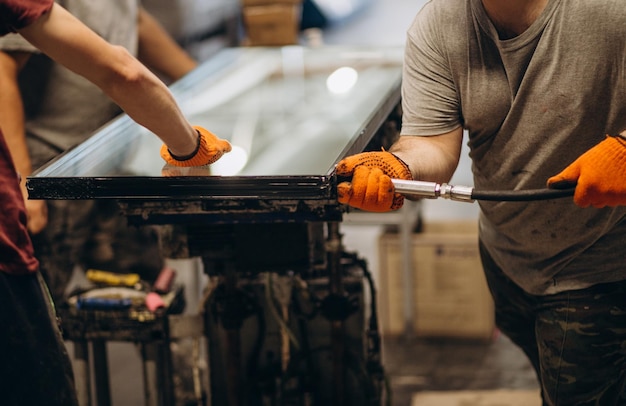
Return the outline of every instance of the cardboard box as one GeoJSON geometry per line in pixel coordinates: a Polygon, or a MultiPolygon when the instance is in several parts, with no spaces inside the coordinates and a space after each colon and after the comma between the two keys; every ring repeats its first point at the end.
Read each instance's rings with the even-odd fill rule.
{"type": "MultiPolygon", "coordinates": [[[[485,280],[479,255],[476,227],[466,223],[455,224],[424,224],[425,232],[413,234],[411,243],[412,265],[413,325],[415,334],[420,337],[444,337],[478,339],[491,339],[495,329],[493,302],[485,280]]],[[[401,335],[406,333],[405,310],[405,281],[403,270],[400,235],[395,233],[384,233],[379,240],[379,251],[380,255],[379,318],[383,335],[401,335]]]]}
{"type": "Polygon", "coordinates": [[[243,7],[243,17],[246,33],[247,45],[254,46],[280,46],[297,44],[299,40],[300,5],[277,4],[279,5],[255,6],[243,7]]]}

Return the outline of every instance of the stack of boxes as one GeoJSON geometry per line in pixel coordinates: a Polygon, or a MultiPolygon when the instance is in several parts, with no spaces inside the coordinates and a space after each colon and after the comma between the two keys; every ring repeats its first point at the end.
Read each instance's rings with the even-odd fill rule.
{"type": "Polygon", "coordinates": [[[302,0],[241,0],[242,8],[243,22],[246,33],[244,45],[253,46],[281,46],[297,44],[299,41],[299,30],[302,8],[302,0]]]}

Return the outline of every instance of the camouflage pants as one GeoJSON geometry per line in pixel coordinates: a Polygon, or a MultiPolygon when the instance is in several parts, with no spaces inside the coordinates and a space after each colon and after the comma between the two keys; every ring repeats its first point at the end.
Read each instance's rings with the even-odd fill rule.
{"type": "Polygon", "coordinates": [[[601,406],[626,405],[626,281],[599,285],[585,289],[544,296],[534,296],[525,292],[504,275],[481,244],[481,255],[486,276],[496,307],[496,322],[499,329],[524,351],[536,371],[541,387],[544,406],[596,405],[601,406]]]}

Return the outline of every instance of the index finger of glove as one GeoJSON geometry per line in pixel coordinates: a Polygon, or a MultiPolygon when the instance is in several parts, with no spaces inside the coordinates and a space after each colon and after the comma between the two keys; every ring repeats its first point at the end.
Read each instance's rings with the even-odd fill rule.
{"type": "Polygon", "coordinates": [[[572,188],[576,186],[577,182],[576,180],[566,179],[553,177],[548,180],[548,187],[552,189],[568,189],[572,188]]]}
{"type": "Polygon", "coordinates": [[[569,166],[557,175],[550,177],[547,181],[547,187],[555,189],[563,189],[572,187],[576,185],[580,176],[580,168],[575,162],[569,166]]]}
{"type": "Polygon", "coordinates": [[[211,132],[199,126],[192,126],[199,132],[200,136],[204,138],[207,146],[211,151],[218,151],[223,153],[232,151],[232,147],[229,141],[220,138],[211,132]]]}
{"type": "Polygon", "coordinates": [[[362,160],[357,153],[357,155],[350,156],[345,158],[338,163],[336,167],[336,174],[339,176],[351,176],[355,168],[362,163],[362,160]]]}

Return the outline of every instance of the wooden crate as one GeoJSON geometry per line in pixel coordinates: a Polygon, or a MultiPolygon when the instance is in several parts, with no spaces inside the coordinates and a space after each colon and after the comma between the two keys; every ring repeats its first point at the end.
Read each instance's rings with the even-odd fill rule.
{"type": "MultiPolygon", "coordinates": [[[[426,232],[413,234],[412,239],[413,319],[414,333],[420,337],[446,337],[480,339],[490,339],[493,335],[495,328],[493,304],[483,273],[478,250],[478,240],[475,226],[460,223],[456,226],[449,224],[429,225],[425,227],[426,232]]],[[[405,333],[405,313],[404,309],[405,285],[401,257],[400,235],[395,233],[384,233],[379,239],[380,266],[380,278],[378,307],[381,326],[383,335],[400,335],[405,333]]]]}
{"type": "Polygon", "coordinates": [[[248,6],[243,8],[243,19],[246,32],[246,45],[251,46],[280,46],[297,44],[299,39],[300,5],[290,4],[274,4],[270,5],[248,6]]]}

